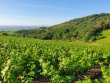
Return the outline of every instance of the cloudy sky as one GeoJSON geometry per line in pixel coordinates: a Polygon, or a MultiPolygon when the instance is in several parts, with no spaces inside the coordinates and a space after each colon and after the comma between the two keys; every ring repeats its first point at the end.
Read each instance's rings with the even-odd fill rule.
{"type": "Polygon", "coordinates": [[[88,15],[99,13],[110,13],[110,0],[0,0],[0,25],[52,25],[64,22],[75,18],[82,17],[88,15]]]}

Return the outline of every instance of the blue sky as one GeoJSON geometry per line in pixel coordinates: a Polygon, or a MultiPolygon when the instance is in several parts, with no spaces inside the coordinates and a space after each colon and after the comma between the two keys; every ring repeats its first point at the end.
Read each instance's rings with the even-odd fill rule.
{"type": "Polygon", "coordinates": [[[0,25],[52,25],[64,22],[72,19],[89,15],[99,13],[110,13],[110,0],[0,0],[0,25]]]}

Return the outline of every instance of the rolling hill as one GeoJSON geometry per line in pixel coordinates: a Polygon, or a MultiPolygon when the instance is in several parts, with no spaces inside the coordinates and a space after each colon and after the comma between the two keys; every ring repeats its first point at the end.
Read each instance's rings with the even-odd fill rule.
{"type": "Polygon", "coordinates": [[[58,39],[71,40],[77,40],[92,41],[103,38],[103,37],[104,36],[99,33],[103,31],[103,30],[110,29],[110,14],[108,13],[102,13],[100,14],[95,14],[80,18],[77,18],[63,23],[56,25],[45,28],[42,27],[38,29],[24,30],[20,30],[16,31],[14,35],[22,36],[27,37],[32,37],[42,39],[51,40],[56,39],[60,40],[58,39]]]}
{"type": "MultiPolygon", "coordinates": [[[[110,28],[110,14],[107,14],[103,13],[101,14],[96,14],[88,16],[85,17],[72,20],[69,21],[64,23],[53,26],[49,28],[50,33],[53,33],[52,38],[53,39],[77,39],[84,40],[88,40],[92,39],[93,40],[98,39],[101,35],[102,34],[98,34],[102,31],[110,28]]],[[[47,33],[48,35],[48,32],[47,33]]]]}

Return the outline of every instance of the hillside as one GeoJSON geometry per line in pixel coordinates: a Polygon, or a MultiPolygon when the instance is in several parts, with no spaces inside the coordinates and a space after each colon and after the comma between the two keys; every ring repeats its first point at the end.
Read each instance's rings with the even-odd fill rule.
{"type": "Polygon", "coordinates": [[[49,28],[49,31],[55,34],[52,35],[52,39],[77,39],[90,40],[90,39],[94,40],[100,37],[100,34],[99,33],[104,30],[107,29],[109,29],[110,27],[110,14],[106,14],[102,13],[103,14],[96,14],[89,16],[87,16],[85,17],[72,20],[69,21],[64,23],[53,26],[49,28]]]}
{"type": "Polygon", "coordinates": [[[100,33],[104,38],[96,41],[95,43],[94,41],[95,45],[100,45],[109,47],[110,45],[110,29],[108,30],[104,30],[100,33]]]}
{"type": "Polygon", "coordinates": [[[42,27],[38,29],[24,30],[19,30],[14,33],[17,33],[13,35],[16,35],[26,37],[32,37],[40,39],[45,39],[47,40],[56,39],[60,40],[58,39],[73,40],[79,40],[90,41],[88,40],[92,41],[103,38],[103,36],[99,33],[102,32],[104,30],[109,29],[110,27],[110,14],[108,13],[102,13],[100,14],[96,14],[84,17],[71,20],[67,22],[62,23],[57,25],[52,26],[45,28],[47,27],[42,27]]]}

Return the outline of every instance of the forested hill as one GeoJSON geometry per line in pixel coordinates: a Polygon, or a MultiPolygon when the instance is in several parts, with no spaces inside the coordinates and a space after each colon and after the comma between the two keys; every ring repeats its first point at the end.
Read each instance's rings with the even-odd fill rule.
{"type": "Polygon", "coordinates": [[[64,39],[75,40],[77,39],[89,41],[87,40],[95,40],[103,36],[100,35],[102,34],[98,34],[102,31],[106,29],[109,29],[110,27],[110,14],[108,13],[102,13],[100,14],[96,14],[84,17],[71,20],[67,22],[65,22],[61,24],[56,25],[49,27],[45,28],[41,28],[34,30],[20,30],[16,32],[17,35],[22,36],[27,36],[43,39],[64,39]]]}

